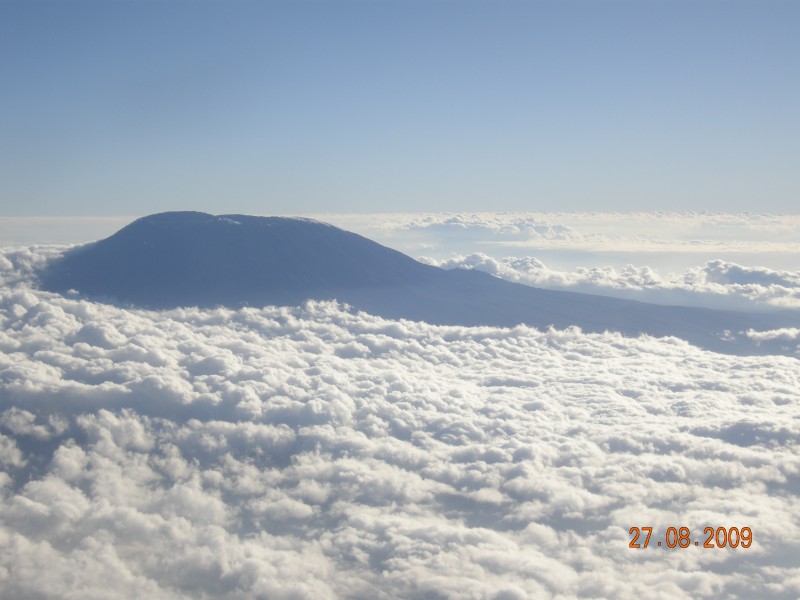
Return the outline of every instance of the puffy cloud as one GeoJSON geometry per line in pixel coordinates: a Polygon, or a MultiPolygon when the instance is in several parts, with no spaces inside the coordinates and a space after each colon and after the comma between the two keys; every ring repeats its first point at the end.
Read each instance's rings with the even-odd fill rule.
{"type": "MultiPolygon", "coordinates": [[[[25,463],[22,452],[18,448],[14,438],[1,434],[0,435],[0,464],[10,467],[22,467],[25,463]]],[[[5,478],[3,481],[8,482],[5,478]]]]}
{"type": "Polygon", "coordinates": [[[746,335],[750,338],[760,341],[777,340],[797,340],[800,336],[800,329],[796,328],[782,328],[775,330],[761,331],[747,330],[746,335]]]}
{"type": "Polygon", "coordinates": [[[10,288],[18,285],[31,283],[35,271],[41,268],[50,260],[60,255],[71,246],[28,246],[0,248],[0,286],[10,288]]]}
{"type": "Polygon", "coordinates": [[[36,416],[32,413],[17,407],[12,407],[0,414],[0,426],[17,436],[31,436],[39,440],[47,440],[55,435],[59,435],[63,433],[67,426],[66,420],[56,415],[51,415],[44,424],[36,424],[36,416]]]}
{"type": "MultiPolygon", "coordinates": [[[[332,303],[310,303],[301,308],[130,310],[37,291],[25,286],[21,266],[0,294],[0,596],[18,598],[550,598],[599,597],[632,598],[797,597],[800,569],[789,559],[800,552],[800,431],[797,420],[800,361],[786,356],[737,357],[704,352],[680,340],[553,330],[445,327],[376,318],[332,303]],[[654,545],[670,527],[687,526],[702,546],[704,527],[751,527],[754,541],[750,549],[660,548],[654,545]],[[630,527],[654,527],[651,548],[635,550],[628,547],[630,527]]],[[[749,332],[753,339],[791,343],[796,331],[749,332]]]]}
{"type": "Polygon", "coordinates": [[[448,269],[458,268],[477,269],[508,280],[544,288],[565,289],[655,302],[744,309],[765,308],[800,309],[800,273],[770,269],[765,267],[748,267],[721,260],[708,261],[705,265],[678,273],[661,274],[651,267],[629,265],[621,270],[612,267],[578,268],[572,271],[561,271],[547,267],[544,262],[534,257],[509,257],[498,259],[482,253],[474,253],[466,256],[460,255],[445,259],[421,258],[423,262],[448,269]]]}

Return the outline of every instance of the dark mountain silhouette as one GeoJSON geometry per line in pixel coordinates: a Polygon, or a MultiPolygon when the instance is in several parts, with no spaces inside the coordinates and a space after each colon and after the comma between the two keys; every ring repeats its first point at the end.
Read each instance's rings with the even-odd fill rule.
{"type": "Polygon", "coordinates": [[[198,212],[168,212],[141,218],[106,239],[69,251],[40,276],[43,288],[55,291],[75,289],[88,296],[103,297],[148,308],[163,308],[192,305],[203,306],[227,305],[231,306],[297,303],[307,299],[329,297],[334,290],[392,287],[434,279],[438,270],[355,234],[313,220],[239,215],[215,216],[198,212]]]}
{"type": "Polygon", "coordinates": [[[312,220],[238,215],[215,216],[197,212],[169,212],[141,218],[104,240],[70,250],[40,273],[41,288],[61,293],[73,289],[90,298],[154,309],[189,306],[297,305],[308,299],[335,299],[378,316],[426,321],[435,324],[512,326],[521,323],[541,328],[577,325],[585,331],[618,331],[628,335],[678,336],[704,348],[731,353],[748,354],[782,350],[753,344],[741,333],[749,329],[763,330],[798,325],[800,321],[794,314],[759,314],[651,304],[594,295],[540,289],[505,281],[477,271],[454,270],[448,271],[426,265],[356,234],[312,220]]]}

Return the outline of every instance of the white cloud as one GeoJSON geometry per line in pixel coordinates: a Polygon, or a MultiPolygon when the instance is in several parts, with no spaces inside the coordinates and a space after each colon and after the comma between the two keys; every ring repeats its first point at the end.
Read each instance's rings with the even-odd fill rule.
{"type": "Polygon", "coordinates": [[[310,303],[303,308],[181,309],[163,313],[124,309],[8,286],[0,295],[0,596],[19,598],[360,598],[797,597],[800,569],[786,558],[800,553],[800,428],[796,419],[800,361],[786,356],[738,357],[704,352],[679,340],[551,330],[439,327],[354,314],[330,303],[310,303]],[[661,539],[667,527],[687,526],[701,543],[703,527],[751,527],[755,543],[747,550],[628,548],[631,526],[652,526],[661,539]]]}
{"type": "Polygon", "coordinates": [[[800,215],[676,213],[527,213],[408,213],[369,215],[316,215],[321,219],[354,231],[409,254],[439,265],[472,266],[511,280],[544,287],[567,288],[580,292],[605,294],[651,302],[739,310],[800,309],[800,276],[795,269],[800,255],[800,215]]]}
{"type": "Polygon", "coordinates": [[[419,230],[430,230],[444,232],[452,231],[491,234],[503,237],[531,240],[545,240],[558,241],[583,239],[581,235],[570,227],[552,223],[543,217],[521,214],[473,213],[471,214],[454,214],[410,215],[406,222],[401,225],[402,229],[419,230]]]}
{"type": "Polygon", "coordinates": [[[578,268],[572,271],[564,271],[550,268],[536,257],[508,257],[497,259],[482,253],[474,253],[466,256],[459,255],[447,259],[421,258],[423,262],[448,269],[461,268],[480,270],[507,280],[545,288],[565,289],[655,302],[744,309],[767,308],[800,309],[800,273],[759,267],[748,267],[720,260],[709,261],[705,265],[677,273],[662,274],[650,267],[629,265],[621,270],[612,267],[578,268]]]}
{"type": "Polygon", "coordinates": [[[659,212],[596,213],[554,212],[484,213],[409,213],[357,215],[313,215],[319,219],[354,231],[407,251],[422,251],[426,248],[463,252],[466,244],[484,244],[483,251],[495,255],[493,248],[523,248],[527,251],[542,250],[630,253],[642,252],[704,254],[747,253],[761,255],[768,253],[800,253],[800,215],[679,213],[659,212]]]}
{"type": "Polygon", "coordinates": [[[760,341],[779,340],[797,340],[800,336],[800,329],[796,328],[782,328],[776,330],[760,331],[748,330],[746,333],[747,337],[760,341]]]}
{"type": "Polygon", "coordinates": [[[44,424],[35,424],[36,418],[34,414],[16,407],[11,407],[0,414],[0,425],[12,433],[16,436],[31,436],[36,439],[41,440],[46,440],[63,433],[67,429],[67,424],[66,420],[56,415],[51,415],[44,424]]]}
{"type": "Polygon", "coordinates": [[[13,438],[2,434],[0,434],[0,463],[5,467],[20,467],[24,465],[25,461],[22,454],[13,438]]]}
{"type": "Polygon", "coordinates": [[[43,267],[50,260],[62,254],[69,246],[29,246],[0,248],[0,286],[11,288],[21,284],[29,284],[33,281],[35,271],[43,267]]]}

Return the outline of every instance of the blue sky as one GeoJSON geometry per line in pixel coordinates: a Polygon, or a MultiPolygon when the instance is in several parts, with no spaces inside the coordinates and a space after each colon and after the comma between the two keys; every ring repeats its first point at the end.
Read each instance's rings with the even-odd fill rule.
{"type": "Polygon", "coordinates": [[[132,215],[179,209],[266,214],[323,212],[501,210],[682,210],[795,212],[800,191],[800,4],[793,2],[569,2],[372,2],[32,1],[0,3],[0,215],[132,215]]]}

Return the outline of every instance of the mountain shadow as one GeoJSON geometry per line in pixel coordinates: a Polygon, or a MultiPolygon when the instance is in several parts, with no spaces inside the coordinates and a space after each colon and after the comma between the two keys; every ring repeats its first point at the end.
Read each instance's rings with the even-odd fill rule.
{"type": "Polygon", "coordinates": [[[501,280],[479,271],[445,270],[424,264],[356,234],[308,219],[230,215],[216,216],[198,212],[167,212],[138,219],[108,238],[67,251],[38,274],[42,289],[62,293],[75,289],[86,298],[158,310],[182,306],[230,306],[297,305],[309,299],[334,299],[375,315],[423,321],[434,324],[512,326],[522,323],[540,328],[578,326],[588,332],[618,331],[626,335],[676,336],[707,349],[735,354],[788,353],[794,350],[755,344],[743,334],[747,329],[764,330],[799,326],[800,319],[792,313],[761,314],[675,306],[665,306],[595,295],[541,289],[501,280]]]}

